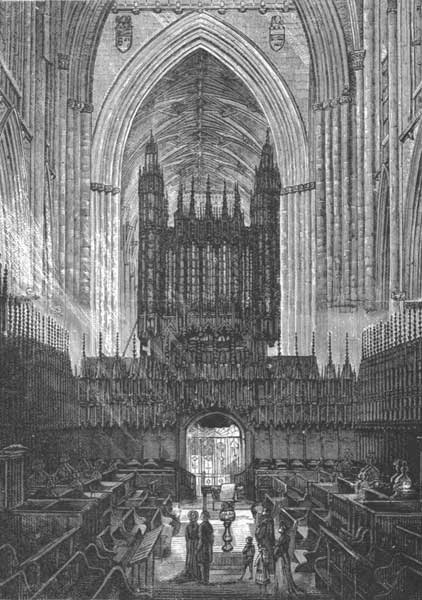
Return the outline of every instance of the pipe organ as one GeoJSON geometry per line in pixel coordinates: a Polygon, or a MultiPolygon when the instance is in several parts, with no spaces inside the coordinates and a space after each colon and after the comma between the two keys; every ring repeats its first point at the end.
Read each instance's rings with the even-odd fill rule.
{"type": "Polygon", "coordinates": [[[224,184],[222,207],[217,207],[213,202],[210,179],[207,180],[204,207],[199,206],[193,178],[191,183],[189,198],[185,198],[182,182],[179,191],[173,226],[168,225],[168,208],[164,188],[163,174],[159,164],[157,145],[151,133],[145,155],[145,163],[139,173],[139,231],[138,336],[143,340],[160,336],[165,322],[172,321],[174,330],[181,334],[187,329],[187,319],[195,318],[196,323],[221,325],[229,319],[245,324],[256,341],[273,344],[279,337],[279,309],[280,305],[279,280],[280,263],[279,240],[279,212],[280,178],[268,134],[262,150],[260,162],[256,169],[254,187],[250,206],[251,224],[246,225],[238,185],[234,185],[234,201],[229,204],[227,190],[224,184]]]}

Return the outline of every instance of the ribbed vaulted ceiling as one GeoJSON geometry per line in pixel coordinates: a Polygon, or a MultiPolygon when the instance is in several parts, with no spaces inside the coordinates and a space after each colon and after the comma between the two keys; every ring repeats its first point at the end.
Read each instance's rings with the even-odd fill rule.
{"type": "Polygon", "coordinates": [[[131,215],[135,216],[137,208],[137,171],[142,162],[146,142],[152,130],[157,140],[170,206],[174,205],[180,178],[188,185],[193,175],[198,191],[204,190],[206,177],[210,175],[213,190],[217,192],[222,189],[224,179],[228,182],[229,189],[233,182],[238,181],[243,199],[247,197],[252,186],[254,167],[258,163],[260,152],[268,125],[262,111],[248,88],[233,72],[205,50],[198,50],[186,58],[162,78],[142,104],[134,119],[125,150],[122,176],[123,200],[131,215]]]}

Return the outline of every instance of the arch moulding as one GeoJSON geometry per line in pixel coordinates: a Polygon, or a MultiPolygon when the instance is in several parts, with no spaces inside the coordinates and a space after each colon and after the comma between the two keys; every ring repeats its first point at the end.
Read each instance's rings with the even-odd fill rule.
{"type": "Polygon", "coordinates": [[[248,466],[252,461],[254,454],[254,432],[243,420],[234,413],[230,411],[223,409],[210,408],[210,409],[198,412],[183,419],[179,422],[178,429],[177,452],[177,460],[181,466],[186,467],[186,441],[188,428],[206,416],[215,415],[222,415],[232,421],[238,428],[241,436],[244,440],[245,456],[245,466],[248,466]]]}
{"type": "Polygon", "coordinates": [[[116,79],[103,104],[95,128],[92,153],[93,161],[92,181],[101,181],[118,188],[120,184],[121,164],[125,145],[133,119],[143,100],[162,77],[188,55],[199,49],[209,52],[234,72],[248,86],[260,105],[271,127],[282,177],[285,184],[293,185],[305,181],[308,176],[308,151],[305,130],[298,108],[285,82],[258,47],[236,29],[207,14],[192,13],[185,16],[166,27],[135,54],[122,70],[116,79]]]}
{"type": "Polygon", "coordinates": [[[419,298],[422,291],[418,284],[421,280],[422,268],[421,252],[422,246],[422,144],[422,128],[420,123],[418,129],[415,139],[413,151],[410,164],[403,215],[403,235],[402,250],[404,257],[404,289],[408,298],[419,298]],[[411,240],[407,244],[406,240],[411,240]]]}

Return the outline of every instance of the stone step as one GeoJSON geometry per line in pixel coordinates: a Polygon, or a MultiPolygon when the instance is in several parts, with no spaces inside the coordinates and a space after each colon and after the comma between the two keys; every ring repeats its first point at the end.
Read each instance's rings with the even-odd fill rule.
{"type": "Polygon", "coordinates": [[[232,552],[225,553],[223,552],[219,553],[213,552],[213,562],[210,569],[214,570],[215,567],[225,566],[230,567],[242,567],[242,556],[241,552],[232,551],[232,552]]]}
{"type": "MultiPolygon", "coordinates": [[[[262,600],[263,596],[256,584],[250,583],[240,583],[224,584],[212,583],[206,586],[195,584],[178,588],[174,586],[155,589],[153,595],[154,600],[199,600],[213,600],[215,599],[228,600],[234,599],[239,600],[262,600]]],[[[296,596],[297,600],[333,600],[333,596],[322,593],[315,592],[309,592],[296,596]]]]}

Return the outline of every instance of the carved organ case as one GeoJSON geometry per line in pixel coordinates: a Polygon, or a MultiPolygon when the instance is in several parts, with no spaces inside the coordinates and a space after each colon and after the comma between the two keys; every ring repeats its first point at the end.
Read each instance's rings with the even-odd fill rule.
{"type": "Polygon", "coordinates": [[[273,149],[267,136],[256,171],[250,209],[251,223],[246,225],[238,185],[234,184],[233,201],[229,204],[225,183],[220,207],[213,203],[210,178],[206,181],[205,204],[199,206],[193,178],[187,199],[180,184],[173,226],[168,226],[168,209],[164,188],[163,173],[159,165],[157,144],[151,136],[146,148],[145,163],[139,174],[139,231],[138,334],[141,340],[160,335],[164,325],[171,321],[173,331],[182,334],[194,323],[219,328],[230,319],[256,339],[272,344],[279,338],[279,315],[280,301],[279,278],[280,267],[279,234],[279,215],[280,175],[274,160],[273,149]]]}

